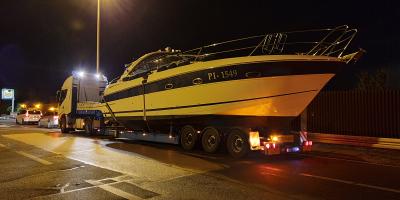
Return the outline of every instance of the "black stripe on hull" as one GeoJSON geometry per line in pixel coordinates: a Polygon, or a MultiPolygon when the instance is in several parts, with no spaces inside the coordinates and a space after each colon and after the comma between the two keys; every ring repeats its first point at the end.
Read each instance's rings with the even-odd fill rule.
{"type": "Polygon", "coordinates": [[[195,80],[199,81],[204,84],[235,80],[247,79],[265,77],[270,77],[294,75],[317,74],[336,74],[339,69],[344,65],[344,62],[336,61],[335,62],[329,61],[268,61],[270,62],[255,63],[251,63],[236,65],[210,68],[202,70],[174,76],[130,88],[110,94],[105,95],[104,99],[108,102],[140,95],[145,91],[145,94],[186,87],[195,85],[195,80]],[[166,85],[173,85],[170,88],[166,85]]]}
{"type": "MultiPolygon", "coordinates": [[[[177,109],[190,108],[199,107],[216,105],[223,104],[235,103],[240,102],[257,100],[262,99],[278,97],[286,96],[290,95],[301,94],[303,93],[314,92],[318,90],[306,90],[308,91],[303,91],[291,93],[289,93],[277,95],[262,97],[246,99],[230,101],[221,102],[217,102],[205,104],[199,104],[182,106],[172,107],[159,108],[151,109],[146,109],[146,112],[155,111],[172,110],[177,109]]],[[[142,110],[131,110],[127,111],[121,111],[113,112],[114,114],[123,113],[140,113],[144,111],[142,110]]],[[[109,112],[107,113],[103,113],[106,114],[110,114],[109,112]]]]}

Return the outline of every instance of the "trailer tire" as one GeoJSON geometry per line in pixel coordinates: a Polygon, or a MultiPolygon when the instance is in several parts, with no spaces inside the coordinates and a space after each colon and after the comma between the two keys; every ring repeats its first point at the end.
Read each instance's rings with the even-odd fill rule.
{"type": "Polygon", "coordinates": [[[202,146],[204,151],[208,153],[215,153],[218,149],[220,145],[221,141],[221,137],[217,129],[213,127],[206,127],[202,132],[202,146]]]}
{"type": "Polygon", "coordinates": [[[63,117],[62,117],[60,121],[60,125],[61,133],[68,133],[69,131],[69,129],[67,127],[66,120],[65,116],[63,117]]]}
{"type": "Polygon", "coordinates": [[[195,147],[197,140],[196,130],[192,127],[194,126],[187,125],[183,127],[182,127],[180,131],[180,140],[182,148],[186,150],[191,150],[195,147]]]}
{"type": "Polygon", "coordinates": [[[241,158],[247,155],[250,149],[250,145],[249,144],[247,135],[243,130],[239,129],[234,129],[230,131],[226,142],[228,153],[234,158],[241,158]]]}

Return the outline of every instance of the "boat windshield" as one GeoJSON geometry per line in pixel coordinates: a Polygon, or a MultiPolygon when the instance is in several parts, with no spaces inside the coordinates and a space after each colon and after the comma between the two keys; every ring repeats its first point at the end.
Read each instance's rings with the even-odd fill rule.
{"type": "Polygon", "coordinates": [[[157,52],[157,53],[150,55],[142,60],[142,61],[138,63],[130,75],[131,76],[138,76],[147,72],[152,71],[162,71],[180,66],[189,64],[194,61],[195,61],[198,56],[193,55],[176,53],[164,52],[157,52]]]}
{"type": "Polygon", "coordinates": [[[130,76],[137,76],[144,73],[154,70],[155,66],[156,68],[156,64],[155,60],[157,60],[162,57],[169,53],[165,52],[157,52],[150,55],[149,55],[137,64],[130,74],[130,76]]]}

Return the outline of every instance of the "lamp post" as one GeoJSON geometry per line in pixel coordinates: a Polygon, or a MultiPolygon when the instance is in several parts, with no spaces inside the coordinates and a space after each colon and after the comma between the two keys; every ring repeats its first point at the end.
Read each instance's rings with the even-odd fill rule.
{"type": "Polygon", "coordinates": [[[100,62],[99,64],[100,59],[99,55],[100,51],[100,0],[98,0],[97,3],[97,41],[96,62],[96,73],[99,74],[99,66],[100,62]]]}

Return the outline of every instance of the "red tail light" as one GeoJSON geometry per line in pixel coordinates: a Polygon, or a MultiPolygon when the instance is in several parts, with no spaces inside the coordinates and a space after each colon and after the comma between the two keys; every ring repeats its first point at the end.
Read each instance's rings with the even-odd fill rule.
{"type": "Polygon", "coordinates": [[[305,141],[304,144],[306,146],[312,146],[312,141],[305,141]]]}

